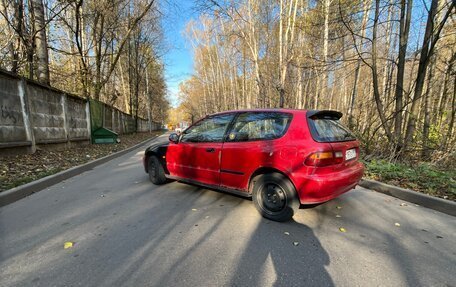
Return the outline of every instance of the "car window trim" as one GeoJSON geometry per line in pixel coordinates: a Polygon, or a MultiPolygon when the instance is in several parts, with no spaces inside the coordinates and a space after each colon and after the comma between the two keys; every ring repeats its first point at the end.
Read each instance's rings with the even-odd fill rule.
{"type": "Polygon", "coordinates": [[[234,112],[230,112],[232,113],[226,113],[214,115],[208,115],[197,121],[186,129],[186,131],[192,127],[205,120],[211,119],[213,118],[226,116],[231,115],[233,115],[233,117],[228,124],[222,137],[221,141],[207,141],[189,142],[181,142],[182,138],[184,135],[184,133],[182,133],[181,140],[180,138],[179,143],[187,143],[191,144],[206,143],[224,143],[227,133],[231,127],[232,123],[233,125],[233,120],[236,118],[238,113],[234,112]]]}
{"type": "MultiPolygon", "coordinates": [[[[313,119],[309,117],[307,119],[307,123],[309,128],[312,139],[316,142],[321,143],[328,143],[347,142],[354,141],[357,139],[356,138],[350,130],[347,130],[350,132],[351,138],[344,139],[340,140],[325,140],[318,136],[318,132],[316,126],[313,119]]],[[[323,120],[325,119],[321,119],[319,120],[323,120]]]]}
{"type": "Polygon", "coordinates": [[[234,116],[232,120],[228,126],[223,137],[223,139],[222,143],[229,142],[231,141],[227,141],[228,136],[233,128],[237,119],[243,112],[233,112],[234,116]]]}
{"type": "Polygon", "coordinates": [[[232,143],[243,143],[248,142],[263,141],[267,141],[276,140],[281,138],[284,137],[288,130],[289,126],[290,126],[293,119],[294,115],[293,113],[278,111],[255,111],[251,112],[238,112],[231,124],[230,128],[225,135],[224,140],[223,142],[232,143]],[[229,135],[232,131],[235,124],[240,115],[247,114],[258,114],[261,113],[266,113],[273,114],[273,113],[286,115],[290,116],[289,120],[284,130],[283,134],[279,137],[271,139],[256,139],[241,141],[231,141],[227,140],[229,135]]]}

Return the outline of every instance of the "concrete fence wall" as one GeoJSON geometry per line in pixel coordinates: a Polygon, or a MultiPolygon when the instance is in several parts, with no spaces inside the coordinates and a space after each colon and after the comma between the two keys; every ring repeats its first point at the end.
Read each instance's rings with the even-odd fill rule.
{"type": "MultiPolygon", "coordinates": [[[[135,118],[103,103],[91,101],[30,81],[0,70],[0,153],[12,149],[23,148],[28,152],[34,152],[37,145],[50,144],[69,144],[81,142],[90,142],[93,121],[91,111],[96,105],[100,112],[99,126],[112,130],[119,134],[123,134],[135,132],[136,123],[135,118]]],[[[160,124],[146,119],[138,118],[138,132],[143,132],[160,129],[160,124]]]]}

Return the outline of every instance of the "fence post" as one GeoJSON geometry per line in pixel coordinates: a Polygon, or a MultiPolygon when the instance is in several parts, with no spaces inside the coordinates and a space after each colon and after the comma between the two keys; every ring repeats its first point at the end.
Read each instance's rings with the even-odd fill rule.
{"type": "Polygon", "coordinates": [[[67,146],[70,142],[69,135],[69,123],[67,119],[68,110],[68,106],[67,101],[66,94],[61,94],[61,95],[62,115],[64,124],[64,128],[65,136],[67,140],[67,146]]]}
{"type": "Polygon", "coordinates": [[[106,104],[103,103],[102,106],[102,120],[101,127],[106,128],[105,118],[106,108],[106,104]]]}
{"type": "Polygon", "coordinates": [[[89,138],[90,143],[92,143],[91,127],[91,123],[90,106],[90,102],[87,98],[86,101],[86,119],[88,132],[89,138]]]}
{"type": "Polygon", "coordinates": [[[116,127],[115,118],[115,114],[116,110],[114,109],[112,109],[111,116],[112,128],[111,126],[112,130],[112,131],[116,132],[116,127]]]}
{"type": "Polygon", "coordinates": [[[26,89],[26,83],[24,79],[22,79],[18,81],[18,91],[20,99],[21,104],[21,108],[24,122],[24,126],[26,133],[27,140],[31,142],[31,153],[34,153],[36,150],[36,144],[34,135],[33,130],[32,122],[29,116],[30,114],[29,103],[27,94],[26,89]]]}

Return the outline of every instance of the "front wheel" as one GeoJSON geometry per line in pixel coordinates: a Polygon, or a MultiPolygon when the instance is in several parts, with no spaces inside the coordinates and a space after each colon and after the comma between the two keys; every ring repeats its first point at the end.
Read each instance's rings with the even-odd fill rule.
{"type": "Polygon", "coordinates": [[[156,185],[164,184],[167,181],[163,167],[156,156],[150,156],[149,160],[148,161],[148,170],[149,178],[152,183],[156,185]]]}
{"type": "Polygon", "coordinates": [[[281,222],[290,220],[299,208],[299,201],[297,197],[296,191],[292,183],[284,176],[278,173],[272,173],[270,174],[265,174],[258,176],[255,180],[252,193],[253,193],[253,201],[255,206],[262,216],[271,220],[281,222]]]}

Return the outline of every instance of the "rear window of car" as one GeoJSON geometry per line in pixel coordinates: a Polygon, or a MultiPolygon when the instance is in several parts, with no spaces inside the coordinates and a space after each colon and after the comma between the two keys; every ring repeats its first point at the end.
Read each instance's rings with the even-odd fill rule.
{"type": "Polygon", "coordinates": [[[355,140],[354,135],[345,127],[338,120],[325,118],[308,118],[309,125],[312,136],[315,141],[320,142],[333,142],[348,141],[355,140]]]}
{"type": "Polygon", "coordinates": [[[234,125],[228,137],[228,141],[244,141],[265,140],[276,139],[284,135],[290,123],[292,116],[291,114],[276,112],[257,112],[255,113],[244,113],[239,115],[235,121],[234,125]]]}

